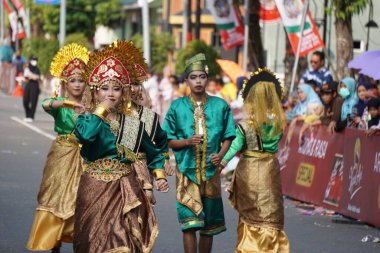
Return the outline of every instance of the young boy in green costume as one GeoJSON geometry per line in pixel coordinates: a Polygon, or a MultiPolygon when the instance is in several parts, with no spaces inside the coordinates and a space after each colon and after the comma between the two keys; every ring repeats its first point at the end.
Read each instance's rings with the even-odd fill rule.
{"type": "Polygon", "coordinates": [[[221,193],[220,177],[218,167],[224,155],[230,147],[232,141],[235,137],[235,127],[231,110],[225,101],[217,97],[208,96],[206,92],[206,86],[208,82],[208,68],[206,64],[204,54],[199,54],[186,61],[186,82],[190,88],[191,92],[190,96],[185,96],[174,101],[166,115],[163,128],[167,133],[169,144],[175,155],[178,167],[176,174],[177,209],[178,217],[183,233],[183,240],[185,253],[196,253],[198,246],[201,253],[211,252],[213,236],[226,231],[221,193]],[[198,245],[196,233],[199,229],[200,239],[198,245]]]}

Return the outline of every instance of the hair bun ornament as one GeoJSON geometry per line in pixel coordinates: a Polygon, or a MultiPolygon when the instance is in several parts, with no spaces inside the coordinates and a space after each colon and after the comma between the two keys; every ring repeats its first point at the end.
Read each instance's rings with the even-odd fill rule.
{"type": "Polygon", "coordinates": [[[260,85],[260,82],[272,82],[275,86],[276,92],[278,96],[282,101],[284,94],[283,88],[279,80],[273,72],[269,69],[265,67],[264,68],[260,68],[256,71],[254,72],[250,72],[250,78],[244,81],[243,85],[242,96],[244,100],[246,99],[248,95],[251,88],[255,85],[260,85]]]}

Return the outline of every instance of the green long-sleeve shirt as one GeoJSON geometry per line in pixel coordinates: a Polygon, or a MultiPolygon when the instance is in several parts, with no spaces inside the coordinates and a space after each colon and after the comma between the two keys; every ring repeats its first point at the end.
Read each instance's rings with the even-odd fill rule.
{"type": "MultiPolygon", "coordinates": [[[[51,115],[54,119],[54,131],[58,133],[59,134],[71,134],[75,126],[74,111],[74,110],[69,108],[47,109],[46,110],[44,106],[42,106],[45,111],[46,112],[51,115]]],[[[51,99],[51,100],[62,101],[66,99],[61,97],[57,97],[55,98],[46,98],[42,101],[42,105],[48,100],[51,99]]]]}
{"type": "MultiPolygon", "coordinates": [[[[111,131],[110,124],[93,114],[83,114],[78,116],[75,128],[75,132],[78,142],[82,144],[81,154],[84,159],[91,162],[106,157],[120,160],[121,162],[132,163],[133,161],[128,160],[124,157],[119,157],[116,144],[117,138],[111,131]]],[[[144,129],[139,152],[144,152],[147,154],[148,168],[151,170],[164,168],[165,158],[162,154],[161,150],[154,146],[145,130],[144,129]]]]}
{"type": "MultiPolygon", "coordinates": [[[[204,112],[206,129],[203,130],[207,143],[206,162],[204,167],[200,168],[208,180],[215,174],[216,168],[211,162],[210,154],[217,153],[221,150],[221,143],[225,140],[235,138],[235,127],[232,115],[231,109],[224,100],[213,96],[208,96],[203,108],[204,112]]],[[[166,115],[163,127],[167,134],[169,140],[182,140],[191,138],[195,134],[194,107],[190,100],[190,98],[186,96],[175,100],[171,105],[166,115]]],[[[192,146],[188,146],[178,150],[173,149],[179,169],[185,175],[194,182],[199,183],[196,177],[196,149],[192,146]]]]}

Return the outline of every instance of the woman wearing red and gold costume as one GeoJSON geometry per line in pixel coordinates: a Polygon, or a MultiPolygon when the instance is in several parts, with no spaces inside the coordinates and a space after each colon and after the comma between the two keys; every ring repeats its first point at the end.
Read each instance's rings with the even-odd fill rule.
{"type": "Polygon", "coordinates": [[[85,171],[80,180],[76,205],[74,244],[74,253],[95,253],[150,252],[158,235],[158,225],[152,206],[131,164],[138,162],[138,154],[142,152],[146,154],[148,166],[156,180],[157,190],[166,192],[169,188],[164,171],[165,158],[160,148],[155,147],[145,129],[145,123],[136,118],[124,114],[127,109],[128,89],[131,83],[138,83],[138,72],[134,62],[143,57],[131,42],[118,41],[101,51],[97,51],[91,56],[84,73],[84,78],[88,83],[83,100],[87,113],[78,116],[75,129],[75,134],[78,140],[82,144],[81,155],[86,161],[85,171]]]}

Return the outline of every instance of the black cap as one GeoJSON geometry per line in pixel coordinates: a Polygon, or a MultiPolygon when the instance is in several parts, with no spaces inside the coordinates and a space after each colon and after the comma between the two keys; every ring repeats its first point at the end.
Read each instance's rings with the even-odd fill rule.
{"type": "Polygon", "coordinates": [[[332,92],[337,91],[338,85],[338,83],[334,81],[330,81],[328,82],[323,84],[321,88],[321,93],[334,93],[332,92]]]}

